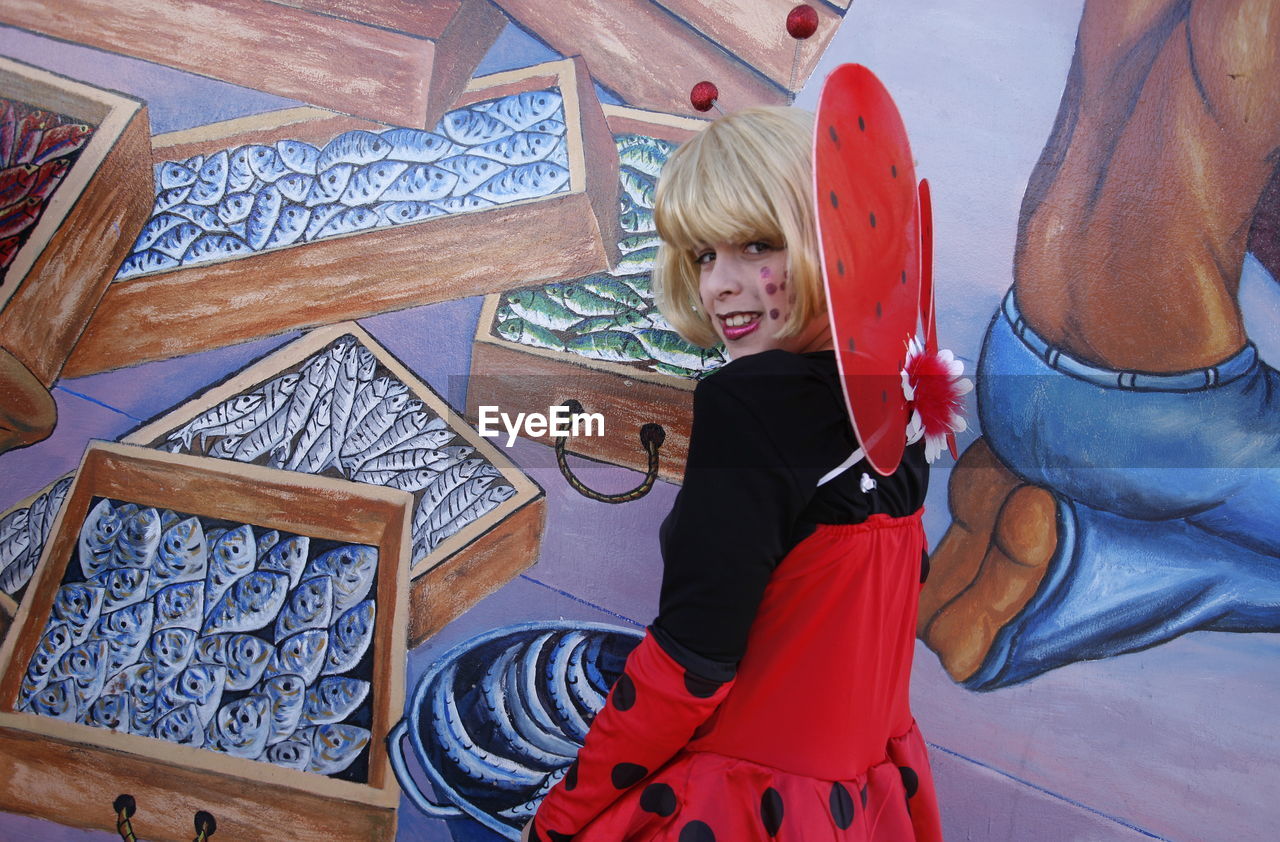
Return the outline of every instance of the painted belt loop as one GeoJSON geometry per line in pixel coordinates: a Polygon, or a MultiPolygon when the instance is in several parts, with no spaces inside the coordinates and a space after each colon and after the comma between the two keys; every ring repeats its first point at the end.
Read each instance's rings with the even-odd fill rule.
{"type": "MultiPolygon", "coordinates": [[[[648,465],[644,480],[635,489],[617,494],[602,494],[591,489],[581,482],[573,473],[567,462],[566,448],[568,436],[553,436],[557,463],[567,482],[582,495],[596,501],[610,503],[624,503],[640,499],[650,491],[658,475],[659,459],[659,450],[665,439],[665,429],[658,423],[647,423],[641,428],[639,436],[641,444],[648,456],[648,465]]],[[[573,416],[581,414],[585,411],[581,403],[574,399],[568,399],[563,404],[573,416]]]]}

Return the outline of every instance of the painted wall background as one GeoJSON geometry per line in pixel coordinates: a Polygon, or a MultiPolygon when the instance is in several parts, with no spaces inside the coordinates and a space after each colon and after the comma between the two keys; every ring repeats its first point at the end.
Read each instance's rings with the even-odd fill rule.
{"type": "MultiPolygon", "coordinates": [[[[918,646],[913,689],[916,714],[931,744],[948,839],[1265,839],[1279,816],[1269,797],[1280,741],[1269,702],[1280,688],[1273,667],[1277,653],[1274,601],[1249,635],[1195,630],[1138,652],[1071,663],[1024,681],[977,692],[955,682],[924,643],[918,646]]],[[[933,186],[940,335],[973,370],[984,334],[1011,282],[1020,205],[1057,113],[1075,48],[1082,7],[1078,2],[853,2],[796,103],[812,108],[825,73],[846,60],[873,68],[897,99],[911,137],[918,170],[933,186]]],[[[533,564],[408,652],[405,681],[410,697],[419,675],[452,646],[513,622],[564,619],[639,629],[655,612],[659,569],[655,530],[678,487],[662,479],[645,498],[618,506],[590,501],[567,485],[546,444],[524,439],[502,453],[545,492],[545,517],[533,564]]],[[[118,368],[109,358],[96,361],[102,373],[56,380],[57,426],[49,439],[0,455],[0,511],[8,512],[77,466],[90,439],[119,440],[305,334],[293,328],[240,344],[118,368]]],[[[152,136],[292,107],[302,103],[11,26],[0,28],[0,55],[145,101],[152,136]]],[[[473,348],[485,301],[463,288],[439,302],[359,318],[360,328],[460,413],[468,406],[473,348]]],[[[1264,264],[1251,256],[1244,260],[1239,296],[1247,331],[1265,361],[1280,352],[1280,300],[1264,264]]],[[[474,76],[525,68],[568,55],[554,47],[571,27],[532,33],[504,17],[501,33],[478,61],[474,76]]],[[[398,810],[398,839],[492,839],[498,837],[471,819],[428,819],[406,798],[398,810]]],[[[0,838],[113,839],[111,832],[77,829],[18,813],[0,815],[0,838]]],[[[572,457],[571,463],[588,484],[610,492],[630,489],[640,480],[632,470],[572,457]]],[[[949,462],[935,468],[926,522],[935,547],[951,524],[947,491],[949,462]]],[[[407,275],[419,261],[432,279],[457,256],[429,251],[399,261],[407,275]]],[[[136,821],[141,838],[166,806],[141,803],[136,821]]],[[[110,826],[110,802],[86,806],[82,820],[110,826]]],[[[616,84],[595,89],[605,103],[629,103],[628,91],[616,84]]],[[[661,67],[636,69],[636,77],[664,74],[661,67]]],[[[683,79],[670,79],[679,99],[688,86],[683,79]]],[[[143,30],[135,38],[157,40],[164,32],[143,30]]],[[[1278,466],[1264,463],[1254,469],[1270,477],[1278,466]]],[[[239,839],[232,824],[223,822],[219,832],[239,839]]],[[[728,97],[726,109],[747,103],[728,97]]]]}

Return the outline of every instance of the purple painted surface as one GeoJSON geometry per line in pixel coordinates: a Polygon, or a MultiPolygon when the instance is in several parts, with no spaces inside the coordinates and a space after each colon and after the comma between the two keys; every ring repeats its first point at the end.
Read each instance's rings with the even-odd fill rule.
{"type": "Polygon", "coordinates": [[[63,381],[61,386],[113,407],[138,420],[140,426],[196,396],[301,335],[294,331],[288,333],[240,344],[63,381]]]}
{"type": "Polygon", "coordinates": [[[7,511],[15,504],[40,491],[59,477],[76,469],[87,443],[92,439],[114,440],[136,424],[134,419],[118,411],[72,394],[61,388],[55,388],[53,392],[58,412],[57,426],[50,437],[33,445],[0,455],[0,512],[7,511]]]}
{"type": "Polygon", "coordinates": [[[473,340],[484,297],[472,297],[460,300],[396,311],[362,319],[358,322],[374,339],[450,404],[457,412],[465,410],[473,340]]]}

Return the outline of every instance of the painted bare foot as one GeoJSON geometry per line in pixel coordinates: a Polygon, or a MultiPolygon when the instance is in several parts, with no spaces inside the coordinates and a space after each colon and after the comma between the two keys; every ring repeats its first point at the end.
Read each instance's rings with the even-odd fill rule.
{"type": "Polygon", "coordinates": [[[967,448],[949,479],[949,501],[953,523],[931,557],[931,572],[921,595],[917,634],[938,656],[951,677],[958,682],[968,679],[980,668],[1000,629],[1014,618],[1028,603],[1045,575],[1057,543],[1056,504],[1048,490],[1024,483],[1000,463],[982,438],[967,448]]]}
{"type": "Polygon", "coordinates": [[[46,388],[20,361],[7,351],[0,347],[0,453],[43,440],[53,431],[56,421],[56,404],[46,388]]]}

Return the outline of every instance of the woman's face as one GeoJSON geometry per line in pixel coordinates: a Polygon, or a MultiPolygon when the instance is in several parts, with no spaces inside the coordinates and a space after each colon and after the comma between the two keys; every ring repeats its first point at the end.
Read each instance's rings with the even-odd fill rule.
{"type": "Polygon", "coordinates": [[[791,311],[794,292],[789,286],[786,247],[759,240],[736,243],[721,242],[705,245],[695,250],[695,258],[699,268],[699,288],[701,303],[731,358],[736,358],[773,349],[781,349],[797,353],[831,348],[830,330],[825,314],[817,315],[797,334],[780,339],[776,334],[786,322],[791,311]]]}

